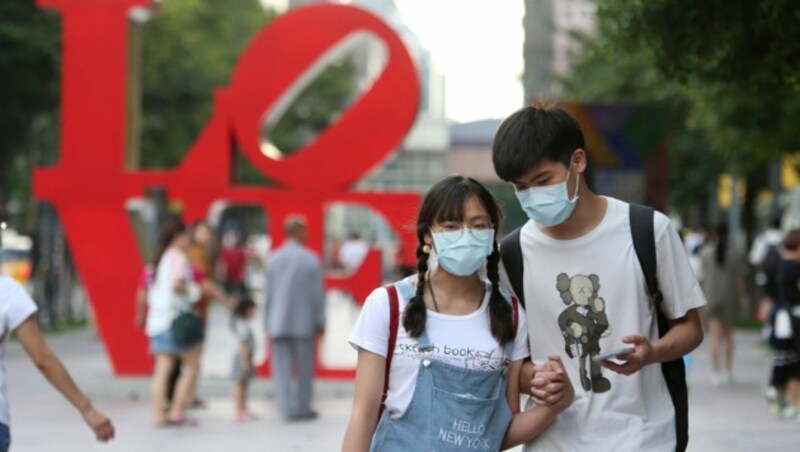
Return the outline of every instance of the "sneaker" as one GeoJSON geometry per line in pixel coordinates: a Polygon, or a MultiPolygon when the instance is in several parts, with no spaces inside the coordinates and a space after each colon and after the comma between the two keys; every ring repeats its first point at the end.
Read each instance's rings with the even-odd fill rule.
{"type": "Polygon", "coordinates": [[[731,371],[725,371],[727,372],[723,372],[721,376],[722,384],[727,385],[729,385],[734,384],[734,380],[733,375],[731,371]]]}
{"type": "Polygon", "coordinates": [[[786,406],[781,413],[781,418],[785,420],[798,420],[798,410],[796,406],[786,406]]]}
{"type": "Polygon", "coordinates": [[[765,391],[764,395],[767,401],[770,402],[777,402],[778,398],[778,393],[777,389],[773,386],[768,386],[765,391]]]}

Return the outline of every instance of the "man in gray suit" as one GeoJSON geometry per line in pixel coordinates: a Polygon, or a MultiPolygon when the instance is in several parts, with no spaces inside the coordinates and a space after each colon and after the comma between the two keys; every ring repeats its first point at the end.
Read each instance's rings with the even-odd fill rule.
{"type": "Polygon", "coordinates": [[[291,216],[285,221],[286,242],[273,253],[269,262],[266,279],[265,331],[272,341],[272,369],[278,405],[282,416],[286,421],[315,419],[318,415],[311,408],[313,369],[315,354],[315,337],[323,333],[325,324],[325,298],[322,268],[318,256],[306,246],[307,230],[305,217],[291,216]],[[297,392],[292,392],[290,387],[292,370],[296,366],[298,373],[297,392]]]}

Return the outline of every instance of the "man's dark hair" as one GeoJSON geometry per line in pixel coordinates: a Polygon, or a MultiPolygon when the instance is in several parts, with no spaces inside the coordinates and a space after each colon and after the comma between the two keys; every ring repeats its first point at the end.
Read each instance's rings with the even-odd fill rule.
{"type": "Polygon", "coordinates": [[[563,109],[556,107],[544,108],[546,107],[529,106],[518,110],[503,121],[496,132],[493,144],[493,162],[496,173],[503,180],[513,182],[544,159],[559,162],[569,167],[572,154],[578,148],[585,149],[583,132],[579,123],[563,109]]]}

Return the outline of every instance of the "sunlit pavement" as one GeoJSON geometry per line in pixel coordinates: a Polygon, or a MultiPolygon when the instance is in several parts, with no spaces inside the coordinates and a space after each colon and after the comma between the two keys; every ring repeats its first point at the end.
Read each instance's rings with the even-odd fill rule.
{"type": "MultiPolygon", "coordinates": [[[[352,385],[348,382],[317,382],[315,407],[321,415],[317,421],[287,424],[279,420],[272,398],[272,387],[268,381],[257,381],[252,391],[252,409],[262,417],[250,423],[234,423],[230,395],[231,385],[226,376],[229,371],[233,343],[227,330],[227,319],[222,311],[216,309],[204,362],[204,375],[199,392],[208,402],[208,408],[191,412],[201,423],[196,427],[159,429],[152,426],[149,399],[149,380],[145,378],[113,378],[100,343],[88,332],[72,332],[49,337],[49,341],[79,383],[92,397],[100,408],[112,417],[117,428],[117,438],[108,445],[97,444],[77,413],[40,376],[17,343],[9,344],[6,366],[12,406],[12,451],[138,451],[164,450],[177,451],[338,451],[351,406],[352,385]]],[[[765,350],[759,346],[757,333],[737,333],[736,383],[729,386],[712,386],[706,345],[694,354],[694,364],[690,378],[691,421],[690,451],[771,451],[792,450],[800,445],[800,423],[777,420],[769,411],[763,397],[763,385],[769,360],[765,350]]],[[[346,327],[332,327],[331,337],[344,345],[346,327]]],[[[333,313],[332,321],[345,321],[351,314],[333,313]]]]}

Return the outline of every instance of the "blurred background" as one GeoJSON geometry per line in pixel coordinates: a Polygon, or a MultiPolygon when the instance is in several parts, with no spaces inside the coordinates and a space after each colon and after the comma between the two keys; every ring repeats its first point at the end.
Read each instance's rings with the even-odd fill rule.
{"type": "MultiPolygon", "coordinates": [[[[784,226],[800,214],[792,205],[792,195],[798,184],[796,119],[800,109],[798,62],[800,58],[800,11],[793,0],[702,2],[683,0],[503,0],[355,0],[337,2],[359,5],[379,15],[400,34],[416,62],[422,89],[419,112],[414,126],[393,157],[359,182],[356,190],[401,189],[423,191],[442,176],[457,173],[473,176],[490,186],[507,210],[506,231],[524,221],[510,187],[495,177],[490,160],[492,136],[503,117],[532,102],[561,103],[583,123],[593,166],[590,183],[601,193],[652,205],[668,213],[690,237],[690,245],[702,239],[704,230],[721,221],[728,223],[733,242],[748,248],[758,233],[782,215],[784,226]]],[[[31,175],[34,167],[51,165],[58,160],[61,19],[55,12],[37,8],[32,0],[0,2],[0,212],[3,228],[2,271],[23,282],[41,306],[40,321],[50,329],[89,322],[92,316],[54,208],[31,196],[31,175]]],[[[284,0],[160,0],[152,10],[134,9],[130,15],[128,168],[169,168],[178,164],[210,116],[213,88],[226,85],[234,63],[254,33],[286,10],[316,1],[284,0]]],[[[367,90],[386,62],[378,40],[364,35],[357,44],[343,49],[303,90],[263,135],[276,151],[287,155],[307,144],[360,94],[367,90]]],[[[397,239],[380,217],[361,207],[337,203],[326,212],[326,264],[331,271],[349,271],[368,245],[382,249],[386,279],[396,275],[397,239]]],[[[271,241],[264,233],[269,214],[253,207],[220,205],[208,215],[216,231],[216,254],[221,257],[225,234],[237,234],[247,251],[246,275],[257,290],[271,241]]],[[[131,200],[127,205],[145,257],[151,256],[159,221],[173,209],[162,192],[154,190],[145,198],[131,200]]],[[[239,184],[271,184],[239,154],[233,178],[239,184]]],[[[755,302],[742,308],[745,319],[753,316],[755,302]]]]}

